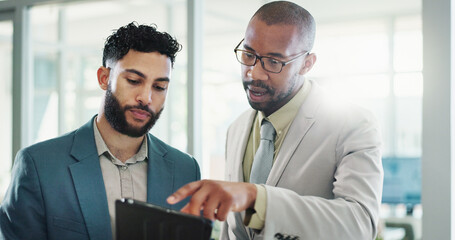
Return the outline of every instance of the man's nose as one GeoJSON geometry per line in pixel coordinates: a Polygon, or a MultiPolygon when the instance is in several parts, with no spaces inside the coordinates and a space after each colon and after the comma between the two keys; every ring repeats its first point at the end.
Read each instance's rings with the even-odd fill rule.
{"type": "Polygon", "coordinates": [[[152,99],[152,90],[149,88],[143,88],[137,96],[137,101],[143,104],[143,105],[147,105],[151,103],[152,99]]]}
{"type": "Polygon", "coordinates": [[[266,70],[264,69],[260,60],[258,58],[255,65],[250,67],[249,68],[247,73],[250,78],[254,80],[266,80],[268,79],[268,75],[266,70]]]}

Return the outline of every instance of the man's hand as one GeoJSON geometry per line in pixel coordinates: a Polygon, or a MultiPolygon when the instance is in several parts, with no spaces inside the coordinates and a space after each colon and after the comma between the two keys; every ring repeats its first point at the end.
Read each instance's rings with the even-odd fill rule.
{"type": "Polygon", "coordinates": [[[225,220],[229,211],[239,212],[249,208],[253,208],[256,198],[257,190],[255,184],[240,182],[232,182],[208,180],[202,180],[187,184],[179,189],[166,199],[169,204],[174,204],[189,196],[192,196],[189,203],[181,209],[182,212],[200,216],[200,212],[202,209],[204,217],[212,220],[216,219],[221,221],[225,220]]]}

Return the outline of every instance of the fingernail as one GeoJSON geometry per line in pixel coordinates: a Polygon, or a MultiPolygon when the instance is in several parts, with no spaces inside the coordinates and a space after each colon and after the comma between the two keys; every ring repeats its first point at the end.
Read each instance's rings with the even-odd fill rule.
{"type": "Polygon", "coordinates": [[[173,196],[171,196],[167,198],[167,200],[170,204],[171,203],[175,201],[175,197],[173,196]]]}

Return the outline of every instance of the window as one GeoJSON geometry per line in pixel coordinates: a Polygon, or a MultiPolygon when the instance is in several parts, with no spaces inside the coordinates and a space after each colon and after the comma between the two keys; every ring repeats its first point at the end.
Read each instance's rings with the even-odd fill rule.
{"type": "Polygon", "coordinates": [[[2,200],[5,192],[9,184],[10,178],[10,171],[12,163],[12,126],[12,71],[12,45],[13,25],[11,20],[5,20],[3,22],[0,18],[0,94],[0,105],[2,114],[0,128],[0,152],[0,203],[2,200]]]}
{"type": "Polygon", "coordinates": [[[334,97],[341,97],[360,104],[372,111],[380,121],[384,143],[383,156],[394,156],[421,157],[421,109],[422,87],[422,44],[420,16],[414,15],[394,18],[381,18],[364,21],[355,21],[332,24],[323,24],[319,26],[314,52],[318,54],[318,61],[310,75],[331,90],[334,97]]]}
{"type": "Polygon", "coordinates": [[[250,1],[246,5],[242,0],[228,1],[206,1],[205,4],[206,9],[204,19],[206,24],[204,36],[203,75],[202,92],[203,104],[202,108],[203,132],[203,161],[204,167],[207,171],[205,177],[213,179],[224,179],[224,166],[225,140],[228,126],[244,111],[248,109],[249,107],[243,88],[240,72],[240,65],[237,61],[233,50],[238,43],[243,37],[245,29],[252,14],[262,5],[262,1],[250,1]]]}

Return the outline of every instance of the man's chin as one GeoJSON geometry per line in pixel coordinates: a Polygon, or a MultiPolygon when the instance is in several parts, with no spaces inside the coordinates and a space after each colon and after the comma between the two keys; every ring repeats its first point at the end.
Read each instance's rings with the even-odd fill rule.
{"type": "Polygon", "coordinates": [[[128,128],[122,133],[130,137],[137,138],[143,137],[144,135],[148,133],[150,129],[138,128],[128,128]]]}
{"type": "Polygon", "coordinates": [[[143,120],[139,119],[133,119],[131,120],[127,120],[128,127],[134,129],[139,129],[143,127],[148,123],[149,123],[150,119],[143,120]]]}
{"type": "Polygon", "coordinates": [[[263,103],[255,102],[254,102],[249,99],[248,100],[248,101],[251,107],[256,110],[260,111],[264,111],[263,110],[265,107],[263,103]]]}
{"type": "Polygon", "coordinates": [[[151,125],[149,128],[150,123],[150,119],[147,120],[149,121],[139,121],[135,120],[131,121],[132,120],[127,120],[127,125],[121,133],[126,135],[130,137],[138,138],[143,136],[147,133],[148,133],[151,128],[151,125]]]}

